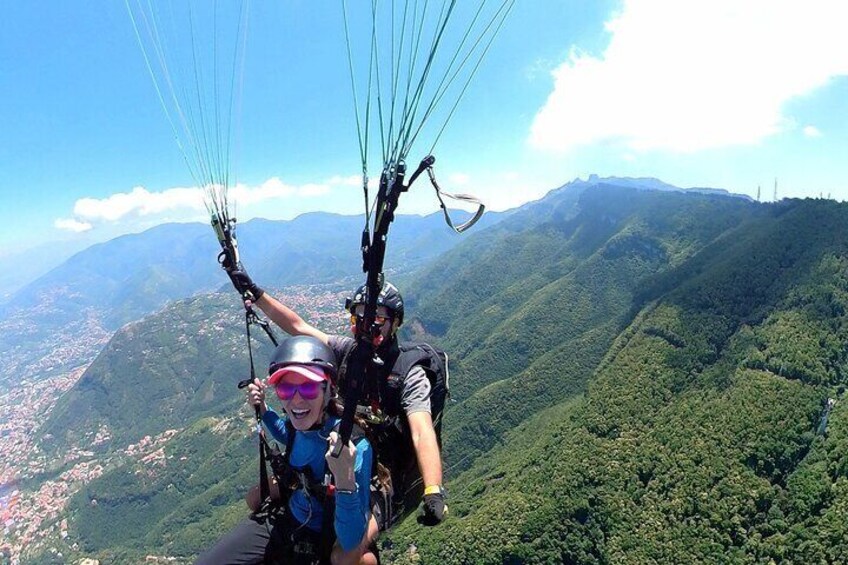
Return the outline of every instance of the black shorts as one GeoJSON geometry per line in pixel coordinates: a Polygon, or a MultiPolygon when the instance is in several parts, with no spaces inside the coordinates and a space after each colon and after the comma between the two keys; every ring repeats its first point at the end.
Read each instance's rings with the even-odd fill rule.
{"type": "Polygon", "coordinates": [[[321,534],[304,527],[293,519],[283,508],[277,508],[271,511],[254,514],[240,523],[223,537],[210,549],[201,555],[195,563],[197,565],[214,565],[229,564],[233,565],[280,564],[307,565],[318,562],[318,554],[321,534]]]}

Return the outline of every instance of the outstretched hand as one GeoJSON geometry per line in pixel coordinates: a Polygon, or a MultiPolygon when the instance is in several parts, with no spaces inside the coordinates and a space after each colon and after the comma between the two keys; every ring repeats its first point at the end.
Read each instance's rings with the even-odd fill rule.
{"type": "Polygon", "coordinates": [[[422,514],[417,517],[417,523],[427,526],[434,526],[440,524],[448,513],[448,508],[445,502],[444,494],[440,492],[438,493],[426,494],[423,499],[422,514]]]}

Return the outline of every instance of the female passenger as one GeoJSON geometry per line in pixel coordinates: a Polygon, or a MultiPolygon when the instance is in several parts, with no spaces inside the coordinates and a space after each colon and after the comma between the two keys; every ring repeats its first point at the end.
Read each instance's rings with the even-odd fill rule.
{"type": "Polygon", "coordinates": [[[291,471],[289,479],[295,478],[294,484],[273,484],[271,504],[262,504],[254,490],[248,497],[248,503],[254,512],[199,558],[197,565],[292,563],[374,564],[378,562],[369,548],[378,535],[377,522],[371,514],[372,451],[368,440],[362,437],[346,445],[337,458],[330,455],[339,440],[337,429],[341,416],[340,405],[333,399],[336,364],[333,351],[318,339],[308,336],[290,337],[276,348],[270,363],[267,388],[257,379],[248,388],[248,402],[259,409],[264,426],[278,442],[289,447],[285,458],[291,471]],[[335,511],[331,522],[325,519],[325,498],[327,490],[323,480],[327,473],[332,476],[335,511]],[[281,402],[285,414],[284,418],[265,404],[266,388],[272,389],[281,402]],[[335,538],[330,556],[320,555],[322,529],[329,529],[335,538]]]}

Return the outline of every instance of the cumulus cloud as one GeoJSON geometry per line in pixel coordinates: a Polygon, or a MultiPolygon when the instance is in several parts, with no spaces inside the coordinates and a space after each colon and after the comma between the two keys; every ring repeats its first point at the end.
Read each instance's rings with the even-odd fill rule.
{"type": "Polygon", "coordinates": [[[362,175],[338,176],[338,175],[330,178],[326,184],[339,186],[358,187],[362,185],[362,175]]]}
{"type": "Polygon", "coordinates": [[[450,185],[455,187],[468,185],[471,180],[469,175],[465,173],[457,172],[459,173],[454,173],[449,176],[450,185]]]}
{"type": "Polygon", "coordinates": [[[803,134],[808,137],[813,137],[813,138],[823,136],[820,130],[814,126],[809,125],[803,128],[803,134]]]}
{"type": "Polygon", "coordinates": [[[79,233],[92,229],[93,225],[87,222],[83,222],[73,219],[60,219],[62,218],[54,220],[54,225],[57,229],[79,233]]]}
{"type": "Polygon", "coordinates": [[[81,218],[92,221],[117,221],[129,215],[148,216],[178,209],[203,210],[202,191],[196,188],[174,188],[159,192],[151,192],[142,187],[135,187],[128,193],[117,193],[102,199],[88,198],[79,199],[74,205],[74,214],[77,218],[81,218]]]}
{"type": "MultiPolygon", "coordinates": [[[[74,219],[58,219],[54,222],[55,228],[80,232],[91,229],[102,223],[135,223],[149,225],[166,221],[197,221],[205,218],[205,210],[202,188],[172,188],[157,192],[138,186],[127,192],[119,192],[103,198],[80,198],[75,204],[73,210],[74,219]]],[[[273,177],[258,185],[237,184],[229,189],[228,196],[231,206],[243,209],[291,198],[313,198],[327,195],[337,188],[346,188],[360,184],[362,178],[335,176],[322,183],[308,183],[300,185],[287,184],[278,177],[273,177]]]]}
{"type": "Polygon", "coordinates": [[[553,72],[554,89],[533,122],[530,141],[537,148],[564,152],[581,145],[599,143],[620,143],[633,150],[661,149],[682,152],[739,144],[753,144],[794,124],[782,113],[785,102],[826,84],[832,77],[848,74],[848,51],[844,45],[845,6],[842,0],[773,1],[769,0],[674,0],[625,0],[622,10],[606,24],[612,38],[603,56],[596,58],[573,49],[567,60],[553,72]]]}
{"type": "Polygon", "coordinates": [[[287,184],[277,177],[272,177],[261,184],[253,187],[242,184],[239,184],[232,188],[229,193],[230,197],[241,206],[246,206],[258,203],[266,200],[286,198],[294,195],[298,189],[295,186],[287,184]]]}

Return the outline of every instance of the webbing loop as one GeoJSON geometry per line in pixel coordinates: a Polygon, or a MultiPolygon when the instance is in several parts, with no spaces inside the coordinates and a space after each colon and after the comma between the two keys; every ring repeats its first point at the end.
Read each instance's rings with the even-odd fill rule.
{"type": "Polygon", "coordinates": [[[474,225],[483,215],[485,211],[485,207],[484,203],[474,196],[469,194],[459,193],[449,193],[442,190],[437,182],[433,166],[431,165],[426,168],[431,183],[435,191],[446,222],[452,229],[458,233],[462,233],[474,225]],[[456,200],[477,205],[477,209],[473,216],[467,221],[458,225],[454,224],[444,201],[443,196],[456,200]]]}

